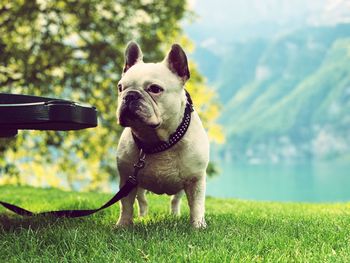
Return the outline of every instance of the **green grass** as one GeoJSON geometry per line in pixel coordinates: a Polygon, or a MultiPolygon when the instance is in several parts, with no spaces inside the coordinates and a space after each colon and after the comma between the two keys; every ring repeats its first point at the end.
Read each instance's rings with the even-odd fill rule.
{"type": "MultiPolygon", "coordinates": [[[[29,218],[22,218],[0,208],[0,262],[238,262],[350,262],[350,204],[307,204],[260,202],[225,199],[207,198],[206,215],[208,226],[205,230],[193,230],[189,225],[187,204],[183,201],[183,214],[179,219],[168,215],[169,197],[163,196],[149,195],[150,215],[143,219],[137,219],[133,227],[118,230],[113,227],[118,215],[119,209],[118,205],[90,217],[75,219],[61,219],[37,217],[29,218]]],[[[63,192],[55,189],[37,189],[29,187],[19,187],[1,186],[0,191],[0,200],[11,202],[35,211],[41,211],[53,209],[82,208],[98,207],[111,196],[107,194],[63,192]]]]}

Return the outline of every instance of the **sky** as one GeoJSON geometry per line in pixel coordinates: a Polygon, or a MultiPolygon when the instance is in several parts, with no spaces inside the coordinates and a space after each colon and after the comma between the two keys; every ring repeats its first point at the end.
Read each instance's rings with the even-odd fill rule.
{"type": "Polygon", "coordinates": [[[216,45],[222,42],[230,42],[238,39],[254,37],[261,35],[269,35],[280,30],[287,28],[291,29],[304,26],[332,25],[343,22],[350,22],[350,0],[247,0],[189,0],[189,6],[198,16],[194,23],[185,25],[185,32],[199,44],[205,46],[216,45]]]}
{"type": "Polygon", "coordinates": [[[346,19],[349,23],[350,5],[350,0],[292,0],[218,0],[214,1],[210,0],[189,0],[189,6],[200,15],[199,23],[210,24],[217,26],[223,23],[230,24],[254,23],[260,21],[273,21],[281,23],[287,22],[291,20],[300,19],[307,15],[309,20],[308,23],[331,23],[338,22],[346,19]]]}

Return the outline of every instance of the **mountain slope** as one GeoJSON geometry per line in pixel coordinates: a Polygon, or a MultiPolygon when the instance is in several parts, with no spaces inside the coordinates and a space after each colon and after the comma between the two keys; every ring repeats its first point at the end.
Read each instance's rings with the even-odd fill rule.
{"type": "MultiPolygon", "coordinates": [[[[222,153],[230,153],[228,158],[251,159],[265,161],[273,161],[318,158],[332,158],[350,151],[348,134],[350,130],[350,117],[348,117],[350,108],[350,37],[350,25],[340,25],[333,27],[309,28],[293,32],[261,45],[261,50],[251,53],[242,51],[243,56],[237,56],[227,55],[222,65],[222,72],[228,73],[231,69],[232,74],[220,75],[224,79],[219,82],[219,92],[223,94],[226,99],[221,121],[227,132],[228,143],[222,153]],[[240,63],[245,55],[246,60],[254,63],[240,63]],[[230,64],[235,66],[229,70],[226,65],[230,64]],[[238,74],[239,70],[246,74],[238,74]],[[250,81],[248,76],[253,76],[250,81]]],[[[239,45],[235,45],[232,50],[232,54],[239,54],[239,45]]]]}

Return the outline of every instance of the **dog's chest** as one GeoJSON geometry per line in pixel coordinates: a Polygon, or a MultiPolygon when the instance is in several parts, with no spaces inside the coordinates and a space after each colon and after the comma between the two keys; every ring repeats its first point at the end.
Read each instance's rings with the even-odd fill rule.
{"type": "Polygon", "coordinates": [[[185,171],[182,158],[174,154],[170,153],[165,155],[159,156],[147,156],[145,167],[139,172],[138,177],[138,182],[141,187],[151,191],[158,194],[162,194],[165,193],[170,194],[174,194],[178,192],[183,189],[185,184],[189,181],[194,179],[185,171]]]}
{"type": "MultiPolygon", "coordinates": [[[[145,167],[139,171],[137,178],[139,186],[158,194],[175,194],[205,175],[205,170],[207,166],[209,157],[209,144],[204,130],[197,115],[195,115],[186,134],[181,141],[169,149],[159,153],[153,154],[146,154],[145,167]]],[[[133,164],[138,161],[139,151],[136,146],[130,130],[125,129],[121,137],[118,148],[117,161],[119,174],[124,181],[133,171],[133,164]]]]}

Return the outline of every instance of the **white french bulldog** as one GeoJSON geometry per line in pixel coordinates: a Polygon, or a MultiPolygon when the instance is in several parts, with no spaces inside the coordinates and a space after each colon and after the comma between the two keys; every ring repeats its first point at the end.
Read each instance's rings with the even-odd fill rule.
{"type": "MultiPolygon", "coordinates": [[[[141,48],[134,42],[129,42],[125,52],[125,65],[121,79],[118,84],[119,95],[118,102],[117,117],[120,125],[125,127],[120,139],[117,152],[117,164],[120,177],[120,187],[122,187],[133,172],[133,166],[139,157],[140,150],[135,142],[135,138],[144,145],[152,146],[160,142],[167,142],[171,134],[175,132],[183,120],[188,98],[185,92],[184,85],[190,76],[186,55],[180,46],[175,44],[162,62],[158,63],[144,63],[141,48]]],[[[198,114],[194,110],[190,115],[191,119],[188,129],[182,138],[170,148],[154,154],[146,154],[145,167],[139,171],[137,178],[138,186],[126,197],[121,200],[121,212],[117,225],[121,226],[133,224],[133,206],[136,196],[139,206],[139,216],[145,216],[148,210],[145,195],[146,189],[160,195],[164,193],[173,196],[171,200],[171,212],[176,215],[180,215],[180,206],[181,196],[186,193],[190,210],[191,224],[196,228],[203,228],[207,226],[204,218],[205,206],[206,171],[209,159],[209,141],[198,114]]]]}

